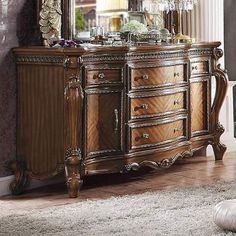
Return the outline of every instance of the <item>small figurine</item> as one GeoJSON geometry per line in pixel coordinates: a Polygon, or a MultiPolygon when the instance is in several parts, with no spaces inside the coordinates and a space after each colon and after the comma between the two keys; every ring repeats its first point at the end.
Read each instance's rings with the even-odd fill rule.
{"type": "Polygon", "coordinates": [[[39,20],[40,28],[41,33],[42,31],[42,36],[44,40],[44,45],[46,46],[50,46],[53,42],[54,41],[59,40],[60,36],[61,28],[61,17],[62,13],[61,8],[61,0],[44,0],[42,6],[42,8],[40,12],[40,22],[39,20]]]}

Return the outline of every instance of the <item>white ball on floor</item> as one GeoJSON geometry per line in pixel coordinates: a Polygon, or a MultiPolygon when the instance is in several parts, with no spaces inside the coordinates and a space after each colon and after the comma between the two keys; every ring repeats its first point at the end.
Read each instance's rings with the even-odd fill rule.
{"type": "Polygon", "coordinates": [[[221,202],[215,206],[214,211],[214,222],[222,229],[231,231],[236,232],[236,199],[232,200],[228,200],[221,202]]]}

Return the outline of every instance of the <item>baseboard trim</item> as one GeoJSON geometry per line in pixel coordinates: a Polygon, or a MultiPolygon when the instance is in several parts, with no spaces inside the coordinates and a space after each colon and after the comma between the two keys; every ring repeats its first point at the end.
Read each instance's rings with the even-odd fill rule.
{"type": "Polygon", "coordinates": [[[12,174],[11,176],[3,177],[0,178],[0,196],[2,196],[10,194],[10,190],[9,187],[10,183],[14,180],[14,176],[12,174]]]}
{"type": "MultiPolygon", "coordinates": [[[[30,186],[26,189],[33,189],[49,185],[60,183],[62,183],[66,181],[64,176],[58,176],[58,177],[51,179],[43,181],[37,180],[32,180],[30,186]]],[[[11,176],[3,177],[0,178],[0,196],[3,196],[11,194],[11,192],[9,188],[10,183],[14,180],[15,177],[12,174],[11,176]]]]}

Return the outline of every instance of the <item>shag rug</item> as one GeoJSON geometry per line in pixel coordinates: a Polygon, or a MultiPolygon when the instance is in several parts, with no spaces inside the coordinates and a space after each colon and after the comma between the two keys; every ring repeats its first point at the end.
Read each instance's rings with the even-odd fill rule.
{"type": "Polygon", "coordinates": [[[37,210],[33,210],[26,214],[17,214],[5,216],[0,216],[0,235],[23,236],[39,235],[74,236],[105,236],[109,235],[122,236],[162,236],[170,236],[174,235],[183,236],[211,236],[236,235],[236,233],[222,231],[213,223],[212,218],[213,209],[216,204],[223,200],[236,198],[236,182],[232,183],[218,183],[206,186],[190,188],[183,188],[170,191],[163,191],[149,192],[142,194],[112,198],[105,200],[94,200],[84,201],[72,204],[37,210]]]}

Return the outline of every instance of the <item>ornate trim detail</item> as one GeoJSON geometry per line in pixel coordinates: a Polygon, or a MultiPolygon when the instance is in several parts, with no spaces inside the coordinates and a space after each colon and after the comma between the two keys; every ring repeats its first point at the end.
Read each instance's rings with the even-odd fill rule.
{"type": "Polygon", "coordinates": [[[91,62],[112,61],[122,61],[137,60],[156,59],[169,59],[182,57],[195,56],[211,56],[213,53],[212,49],[199,49],[191,50],[187,49],[185,50],[167,51],[163,51],[151,53],[143,53],[129,52],[123,55],[117,54],[110,55],[106,54],[96,55],[90,56],[92,55],[86,55],[82,56],[82,62],[84,63],[91,62]]]}
{"type": "Polygon", "coordinates": [[[187,156],[193,156],[193,152],[191,151],[188,151],[181,153],[169,159],[164,159],[161,161],[156,161],[158,162],[152,161],[143,161],[139,163],[135,162],[125,165],[122,171],[120,172],[125,173],[132,171],[137,171],[142,167],[149,167],[155,169],[159,169],[168,168],[174,164],[178,159],[182,159],[187,156]]]}
{"type": "Polygon", "coordinates": [[[62,56],[19,56],[16,58],[16,62],[19,63],[50,63],[63,64],[64,60],[64,57],[62,56]]]}

